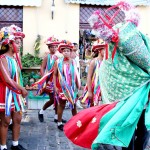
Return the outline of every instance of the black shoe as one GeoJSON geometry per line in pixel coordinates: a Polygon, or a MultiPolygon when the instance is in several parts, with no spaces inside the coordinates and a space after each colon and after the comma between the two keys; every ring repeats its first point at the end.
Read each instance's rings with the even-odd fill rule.
{"type": "Polygon", "coordinates": [[[11,150],[28,150],[26,149],[22,146],[20,144],[16,146],[11,146],[11,150]]]}
{"type": "Polygon", "coordinates": [[[9,130],[12,131],[13,125],[14,124],[10,124],[8,127],[9,130]]]}
{"type": "Polygon", "coordinates": [[[58,119],[54,119],[54,122],[57,123],[58,121],[58,119]]]}
{"type": "Polygon", "coordinates": [[[3,150],[7,150],[5,147],[3,150]]]}
{"type": "Polygon", "coordinates": [[[62,123],[67,123],[67,120],[62,119],[62,123]]]}
{"type": "Polygon", "coordinates": [[[44,117],[42,113],[41,115],[38,111],[38,117],[40,122],[44,122],[44,117]]]}
{"type": "Polygon", "coordinates": [[[62,124],[57,126],[59,130],[63,131],[63,129],[64,125],[62,124]]]}
{"type": "MultiPolygon", "coordinates": [[[[62,118],[62,123],[66,123],[68,121],[63,119],[62,118]]],[[[57,123],[58,121],[58,119],[54,119],[54,122],[57,123]]]]}

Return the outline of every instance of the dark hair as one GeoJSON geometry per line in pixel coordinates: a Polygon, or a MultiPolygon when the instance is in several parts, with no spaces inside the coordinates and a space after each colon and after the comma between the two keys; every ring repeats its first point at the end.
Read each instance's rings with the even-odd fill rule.
{"type": "Polygon", "coordinates": [[[92,45],[88,43],[85,48],[88,49],[86,48],[91,48],[92,45]]]}
{"type": "Polygon", "coordinates": [[[57,45],[48,45],[48,48],[55,47],[53,46],[58,47],[58,45],[57,45]]]}
{"type": "Polygon", "coordinates": [[[98,51],[96,52],[94,52],[94,54],[93,58],[98,57],[99,54],[98,51]]]}
{"type": "Polygon", "coordinates": [[[9,50],[9,45],[8,44],[6,45],[2,45],[0,51],[0,55],[4,54],[5,53],[9,50]]]}
{"type": "Polygon", "coordinates": [[[79,44],[77,44],[77,43],[73,43],[74,46],[79,44]]]}

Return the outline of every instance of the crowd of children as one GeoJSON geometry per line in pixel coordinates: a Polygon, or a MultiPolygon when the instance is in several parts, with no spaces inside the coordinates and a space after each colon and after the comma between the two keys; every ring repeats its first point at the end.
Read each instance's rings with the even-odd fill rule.
{"type": "MultiPolygon", "coordinates": [[[[42,78],[37,82],[33,84],[33,86],[38,85],[39,89],[38,90],[38,94],[41,94],[45,93],[49,94],[50,100],[46,102],[39,112],[38,115],[40,122],[44,122],[44,111],[49,107],[54,104],[55,113],[54,120],[57,124],[58,128],[59,129],[63,131],[63,123],[67,123],[66,122],[62,117],[64,109],[66,105],[66,101],[68,103],[74,117],[77,113],[76,103],[79,97],[78,98],[78,93],[81,87],[80,71],[80,67],[78,54],[77,52],[78,50],[77,43],[71,43],[70,41],[64,40],[60,41],[54,37],[51,37],[47,39],[46,43],[50,52],[47,55],[43,60],[43,62],[41,66],[41,74],[42,78]]],[[[91,100],[91,96],[96,94],[97,95],[93,97],[94,101],[99,101],[98,100],[100,96],[100,87],[98,70],[99,68],[104,55],[104,51],[106,47],[106,44],[102,42],[104,41],[97,40],[93,46],[92,51],[96,58],[93,58],[93,60],[90,64],[90,68],[88,74],[88,79],[89,83],[87,87],[89,87],[83,91],[85,92],[87,97],[85,102],[81,102],[87,104],[90,100],[92,105],[90,106],[94,106],[93,104],[93,100],[91,101],[91,100]],[[90,82],[91,79],[93,83],[90,82]],[[92,85],[92,89],[90,89],[91,87],[92,85]],[[88,92],[87,94],[87,90],[88,88],[88,92]],[[89,101],[86,100],[88,99],[89,101]]],[[[99,103],[95,102],[95,105],[99,105],[97,104],[99,103]]],[[[84,93],[83,96],[84,98],[84,93]]]]}

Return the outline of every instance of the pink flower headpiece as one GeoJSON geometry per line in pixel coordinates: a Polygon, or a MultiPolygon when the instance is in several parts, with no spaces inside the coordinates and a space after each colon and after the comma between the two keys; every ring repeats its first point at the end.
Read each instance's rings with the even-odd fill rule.
{"type": "Polygon", "coordinates": [[[70,49],[72,52],[73,47],[74,47],[72,43],[71,42],[66,40],[62,40],[59,45],[58,48],[58,50],[61,54],[62,52],[62,50],[66,48],[70,49]]]}
{"type": "Polygon", "coordinates": [[[50,37],[45,41],[46,45],[56,45],[60,44],[59,40],[53,36],[51,37],[50,37]]]}
{"type": "Polygon", "coordinates": [[[114,42],[118,42],[118,32],[120,31],[115,31],[113,28],[114,22],[113,22],[115,17],[117,16],[120,11],[124,12],[125,16],[125,21],[130,21],[134,23],[137,27],[139,20],[139,16],[135,10],[133,6],[128,3],[124,1],[122,1],[117,4],[107,9],[103,15],[100,11],[95,11],[88,20],[89,23],[93,29],[93,31],[92,32],[98,37],[103,39],[108,42],[112,41],[114,42]],[[116,10],[114,14],[110,17],[108,14],[110,10],[111,10],[114,9],[116,10]],[[117,11],[116,9],[117,7],[117,11]]]}
{"type": "Polygon", "coordinates": [[[98,40],[94,42],[92,46],[92,50],[93,52],[97,52],[99,50],[103,48],[106,48],[108,44],[104,41],[102,39],[98,39],[98,40]]]}
{"type": "Polygon", "coordinates": [[[0,30],[0,44],[2,45],[6,45],[10,43],[11,41],[12,43],[12,45],[14,50],[16,54],[16,58],[19,65],[20,69],[22,69],[22,66],[21,61],[17,53],[16,47],[13,41],[15,41],[16,38],[21,38],[21,39],[25,37],[25,35],[22,31],[21,33],[21,28],[15,25],[10,25],[12,26],[4,27],[0,30]]]}
{"type": "Polygon", "coordinates": [[[12,26],[4,27],[0,30],[0,44],[2,45],[6,45],[12,41],[14,41],[16,37],[17,38],[24,38],[25,36],[25,35],[22,31],[21,33],[21,28],[15,25],[10,25],[12,26]]]}

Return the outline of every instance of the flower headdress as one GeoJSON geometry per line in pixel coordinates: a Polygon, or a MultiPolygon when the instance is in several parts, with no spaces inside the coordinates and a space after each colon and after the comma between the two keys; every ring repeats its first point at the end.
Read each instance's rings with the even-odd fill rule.
{"type": "Polygon", "coordinates": [[[92,50],[93,52],[97,52],[98,50],[103,48],[107,48],[108,44],[104,41],[102,39],[98,39],[98,40],[94,42],[92,46],[92,50]]]}
{"type": "Polygon", "coordinates": [[[21,33],[21,28],[15,25],[10,25],[12,26],[4,27],[0,30],[0,45],[2,46],[1,49],[2,51],[3,49],[2,47],[10,43],[11,41],[14,50],[16,54],[16,58],[18,62],[20,68],[22,68],[21,62],[17,53],[15,44],[14,43],[14,42],[16,38],[21,38],[22,40],[25,36],[25,35],[22,31],[21,33]]]}
{"type": "Polygon", "coordinates": [[[114,24],[113,21],[114,19],[120,11],[124,12],[125,16],[125,21],[129,21],[133,23],[137,26],[139,21],[139,16],[136,11],[135,11],[133,6],[128,3],[124,1],[122,1],[117,4],[107,9],[103,15],[100,11],[95,11],[88,20],[88,21],[93,29],[93,33],[99,38],[102,38],[104,41],[109,42],[114,42],[115,44],[114,50],[113,50],[112,54],[112,58],[113,60],[119,41],[119,31],[118,29],[116,30],[113,29],[114,24]],[[109,11],[113,9],[114,9],[117,11],[110,17],[108,14],[109,11]],[[117,8],[118,10],[115,9],[117,8]]]}
{"type": "Polygon", "coordinates": [[[62,52],[62,50],[66,48],[70,49],[72,52],[73,46],[73,45],[70,41],[64,40],[62,40],[59,45],[58,48],[58,50],[61,54],[62,52]]]}
{"type": "Polygon", "coordinates": [[[128,3],[124,1],[122,1],[117,4],[107,9],[103,15],[99,10],[94,12],[88,20],[89,23],[93,29],[93,33],[98,37],[103,39],[108,42],[113,41],[113,42],[117,42],[118,35],[118,31],[116,31],[112,28],[114,24],[113,21],[114,19],[120,11],[123,11],[125,15],[125,19],[126,21],[130,21],[134,23],[136,25],[138,25],[139,20],[139,16],[135,10],[133,6],[128,3]],[[110,17],[108,14],[109,11],[113,9],[114,9],[117,11],[110,17]],[[115,9],[118,8],[118,10],[115,9]]]}
{"type": "Polygon", "coordinates": [[[46,45],[56,45],[60,44],[59,40],[53,36],[51,37],[50,37],[45,41],[46,45]]]}
{"type": "Polygon", "coordinates": [[[0,33],[0,44],[2,45],[6,45],[10,43],[10,42],[15,40],[15,38],[24,38],[25,36],[25,35],[22,31],[21,33],[21,28],[15,25],[11,25],[11,26],[1,28],[0,33]]]}

